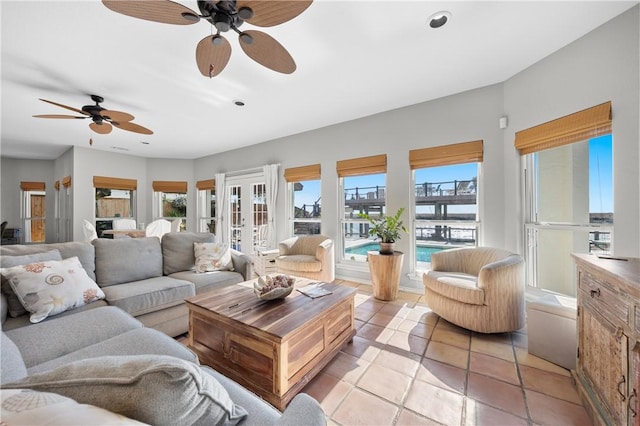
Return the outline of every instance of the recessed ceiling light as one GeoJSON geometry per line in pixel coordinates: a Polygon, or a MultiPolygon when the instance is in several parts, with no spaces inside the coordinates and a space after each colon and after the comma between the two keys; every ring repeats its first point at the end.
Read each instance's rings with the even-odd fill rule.
{"type": "Polygon", "coordinates": [[[429,17],[427,21],[430,27],[435,29],[444,26],[451,18],[451,13],[447,11],[441,11],[433,14],[429,17]]]}
{"type": "Polygon", "coordinates": [[[245,102],[241,100],[235,100],[234,103],[237,106],[245,106],[245,102]]]}

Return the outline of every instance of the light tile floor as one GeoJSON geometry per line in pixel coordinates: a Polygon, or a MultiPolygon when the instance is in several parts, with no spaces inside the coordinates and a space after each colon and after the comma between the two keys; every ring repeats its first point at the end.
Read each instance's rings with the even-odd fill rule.
{"type": "Polygon", "coordinates": [[[591,425],[590,420],[580,401],[570,372],[528,353],[526,330],[510,333],[487,335],[468,331],[445,321],[430,311],[421,295],[402,292],[397,300],[390,302],[379,301],[372,297],[371,286],[337,280],[341,284],[357,288],[355,316],[357,335],[303,390],[319,401],[330,425],[492,425],[591,425]]]}

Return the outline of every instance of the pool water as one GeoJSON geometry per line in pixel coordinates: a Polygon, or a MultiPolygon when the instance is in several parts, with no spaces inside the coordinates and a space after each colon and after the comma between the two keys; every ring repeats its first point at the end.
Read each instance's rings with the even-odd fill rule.
{"type": "MultiPolygon", "coordinates": [[[[418,262],[430,262],[432,253],[444,250],[444,248],[424,246],[417,246],[417,251],[416,253],[418,262]]],[[[366,255],[368,251],[375,251],[379,250],[379,243],[367,243],[367,244],[351,247],[346,249],[346,254],[366,255]]]]}

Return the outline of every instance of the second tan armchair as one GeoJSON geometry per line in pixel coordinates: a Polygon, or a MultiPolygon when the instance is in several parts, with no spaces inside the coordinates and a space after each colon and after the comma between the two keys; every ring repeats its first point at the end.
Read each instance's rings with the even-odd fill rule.
{"type": "Polygon", "coordinates": [[[275,258],[277,272],[311,279],[326,282],[332,282],[335,278],[335,271],[334,248],[333,240],[326,236],[320,235],[311,235],[307,236],[300,236],[289,238],[279,243],[279,256],[275,258]]]}
{"type": "Polygon", "coordinates": [[[520,255],[502,249],[486,247],[477,247],[446,250],[432,254],[431,259],[432,269],[423,275],[426,302],[433,311],[446,320],[461,327],[483,333],[498,333],[519,330],[525,326],[525,300],[524,261],[520,255]]]}

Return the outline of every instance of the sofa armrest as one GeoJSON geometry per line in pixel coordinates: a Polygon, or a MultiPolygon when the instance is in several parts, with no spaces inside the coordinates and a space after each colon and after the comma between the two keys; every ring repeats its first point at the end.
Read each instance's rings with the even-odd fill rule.
{"type": "Polygon", "coordinates": [[[275,424],[282,426],[296,426],[300,425],[311,426],[326,426],[327,423],[325,415],[321,407],[317,401],[308,395],[303,393],[300,393],[294,397],[282,415],[275,424]]]}
{"type": "Polygon", "coordinates": [[[488,290],[492,288],[501,287],[503,292],[508,288],[517,294],[521,293],[524,294],[524,261],[520,255],[515,254],[503,259],[487,264],[481,268],[478,277],[478,287],[488,290]]]}
{"type": "Polygon", "coordinates": [[[246,282],[252,278],[253,270],[253,264],[252,260],[249,256],[234,249],[231,249],[231,254],[233,266],[234,270],[242,274],[246,282]]]}
{"type": "Polygon", "coordinates": [[[285,255],[289,255],[293,246],[297,242],[298,238],[296,237],[291,237],[289,238],[284,240],[280,242],[278,246],[279,248],[279,254],[280,256],[285,255]]]}

